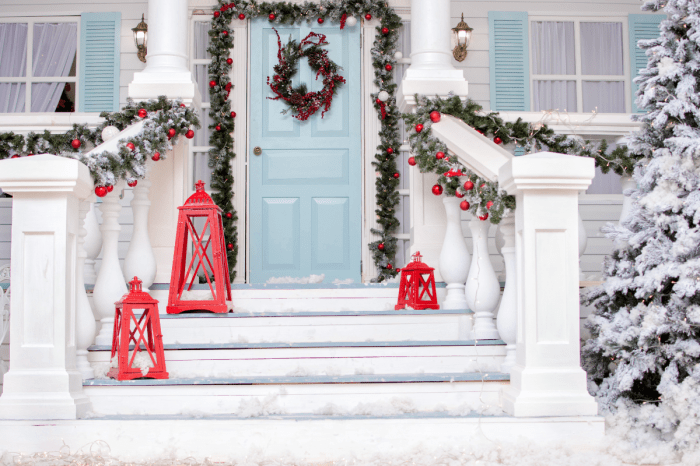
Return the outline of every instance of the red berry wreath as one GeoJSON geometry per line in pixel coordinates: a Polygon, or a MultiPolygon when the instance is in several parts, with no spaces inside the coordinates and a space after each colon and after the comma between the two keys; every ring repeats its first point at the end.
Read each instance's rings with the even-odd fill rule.
{"type": "Polygon", "coordinates": [[[328,57],[328,51],[321,47],[327,44],[325,35],[311,32],[298,45],[295,40],[291,40],[283,48],[278,31],[275,29],[278,40],[278,64],[273,67],[275,74],[271,80],[268,75],[267,82],[276,96],[268,99],[275,100],[284,100],[293,112],[293,117],[302,121],[306,120],[323,106],[322,117],[330,108],[332,99],[338,89],[346,80],[337,73],[341,68],[328,57]],[[292,85],[292,79],[297,72],[299,59],[306,56],[310,67],[316,74],[316,78],[323,77],[323,89],[316,92],[308,92],[306,86],[302,84],[295,88],[292,85]]]}

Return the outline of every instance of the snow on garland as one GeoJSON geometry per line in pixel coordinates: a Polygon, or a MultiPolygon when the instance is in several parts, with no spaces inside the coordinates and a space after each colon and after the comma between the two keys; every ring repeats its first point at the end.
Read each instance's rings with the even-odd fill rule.
{"type": "Polygon", "coordinates": [[[277,29],[273,28],[277,36],[278,48],[278,64],[273,67],[275,74],[271,82],[270,77],[267,78],[267,83],[276,96],[267,98],[271,100],[283,100],[293,112],[293,117],[301,121],[305,121],[322,107],[322,118],[330,108],[333,96],[346,80],[338,74],[340,67],[328,57],[328,51],[321,47],[328,45],[325,35],[311,32],[299,43],[292,39],[283,47],[277,29]],[[322,75],[323,89],[316,92],[309,92],[304,82],[294,89],[292,85],[292,79],[297,74],[299,59],[307,57],[309,66],[315,74],[317,79],[322,75]]]}
{"type": "Polygon", "coordinates": [[[379,228],[371,231],[380,238],[368,244],[379,273],[375,281],[381,282],[396,276],[397,272],[392,265],[397,249],[397,240],[393,235],[400,225],[395,216],[395,209],[399,201],[396,157],[398,157],[400,144],[398,125],[400,116],[394,95],[397,88],[393,75],[396,47],[402,20],[384,0],[322,0],[318,3],[260,2],[245,0],[229,3],[219,0],[219,9],[214,11],[211,24],[209,53],[213,56],[209,69],[211,110],[209,114],[212,119],[209,157],[209,164],[213,170],[212,177],[213,199],[227,214],[223,219],[226,242],[235,246],[227,251],[230,273],[234,279],[238,247],[235,223],[237,216],[232,204],[233,190],[233,178],[231,174],[231,162],[234,157],[232,135],[236,113],[232,110],[228,99],[232,85],[228,78],[234,61],[228,57],[233,46],[233,36],[230,24],[233,19],[242,20],[249,18],[266,17],[271,24],[298,24],[304,22],[317,22],[334,21],[339,23],[341,29],[359,19],[378,19],[377,34],[371,51],[375,76],[374,83],[378,89],[371,97],[380,123],[380,142],[373,164],[380,176],[376,179],[376,203],[379,228]],[[388,92],[389,98],[385,101],[378,100],[380,91],[388,92]]]}
{"type": "Polygon", "coordinates": [[[103,112],[99,115],[106,120],[93,130],[86,125],[73,125],[73,129],[61,134],[53,134],[46,130],[41,134],[31,132],[26,136],[10,132],[0,134],[0,160],[12,157],[27,156],[40,153],[48,153],[79,160],[88,167],[96,186],[112,186],[122,179],[131,183],[146,176],[146,161],[159,152],[157,159],[164,159],[167,151],[172,149],[180,135],[193,136],[192,127],[199,128],[199,122],[196,112],[179,101],[170,101],[161,96],[157,100],[135,103],[129,99],[125,108],[119,112],[103,112]],[[87,150],[102,143],[102,130],[107,126],[113,126],[122,130],[140,120],[144,120],[144,124],[140,132],[119,142],[117,152],[104,151],[100,153],[87,155],[87,150]]]}
{"type": "Polygon", "coordinates": [[[576,136],[564,135],[555,135],[553,130],[542,123],[526,123],[519,118],[514,122],[504,122],[497,112],[484,112],[481,106],[468,98],[463,104],[459,96],[452,96],[445,99],[416,96],[417,107],[415,112],[402,115],[407,127],[411,128],[409,140],[413,157],[408,163],[416,165],[422,173],[436,173],[440,175],[432,193],[464,198],[461,208],[497,225],[515,206],[515,198],[498,189],[498,183],[485,180],[463,165],[454,157],[449,157],[447,146],[430,133],[433,120],[439,121],[440,114],[447,114],[460,119],[497,144],[515,143],[529,153],[543,150],[593,158],[604,173],[612,170],[619,174],[631,174],[636,159],[630,156],[625,146],[610,150],[606,140],[595,143],[576,136]]]}

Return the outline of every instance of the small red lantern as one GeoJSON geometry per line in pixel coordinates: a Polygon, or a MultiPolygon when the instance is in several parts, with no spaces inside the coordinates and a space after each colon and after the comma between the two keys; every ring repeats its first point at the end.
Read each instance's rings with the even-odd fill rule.
{"type": "Polygon", "coordinates": [[[179,213],[176,241],[167,310],[167,314],[177,314],[185,311],[198,310],[222,313],[228,312],[227,301],[231,301],[231,288],[226,249],[224,238],[221,208],[216,205],[204,189],[205,183],[200,180],[196,184],[196,192],[187,199],[184,206],[178,207],[179,213]],[[198,278],[197,272],[201,269],[204,274],[212,297],[208,299],[191,299],[185,292],[190,292],[194,283],[198,278]],[[187,262],[187,246],[191,240],[193,251],[191,259],[187,262]],[[199,231],[194,224],[197,218],[205,219],[204,225],[199,231]],[[211,258],[208,252],[210,245],[211,249],[211,258]],[[214,275],[214,282],[209,278],[214,275]]]}
{"type": "Polygon", "coordinates": [[[434,274],[434,268],[428,266],[421,261],[422,256],[418,250],[412,257],[413,261],[401,269],[401,277],[398,301],[395,310],[403,309],[407,306],[417,310],[432,309],[439,309],[437,302],[434,274]]]}
{"type": "Polygon", "coordinates": [[[120,380],[128,380],[145,377],[159,379],[166,379],[170,376],[166,371],[164,354],[158,309],[158,301],[154,299],[146,292],[142,291],[142,281],[135,277],[130,283],[130,291],[115,303],[115,319],[110,361],[117,355],[118,366],[110,368],[106,376],[120,380]],[[135,309],[143,312],[134,313],[135,309]],[[132,343],[133,349],[129,350],[132,343]],[[139,355],[143,356],[137,359],[139,355]]]}

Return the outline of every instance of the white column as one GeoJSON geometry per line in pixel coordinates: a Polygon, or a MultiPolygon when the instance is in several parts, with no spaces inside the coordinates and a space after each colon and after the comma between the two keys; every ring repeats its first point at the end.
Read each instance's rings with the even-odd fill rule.
{"type": "Polygon", "coordinates": [[[128,96],[136,100],[155,98],[160,95],[165,95],[169,98],[180,98],[187,103],[195,102],[198,107],[200,97],[187,64],[188,52],[188,0],[149,0],[147,20],[148,27],[147,64],[145,69],[134,74],[133,82],[129,85],[128,96]]]}
{"type": "Polygon", "coordinates": [[[514,158],[500,169],[498,184],[509,193],[516,196],[516,223],[517,307],[518,317],[516,365],[512,368],[510,387],[503,392],[503,406],[508,413],[515,416],[565,416],[597,414],[597,404],[587,391],[586,373],[580,367],[578,252],[578,192],[588,187],[594,175],[594,161],[589,158],[544,152],[514,158]]]}
{"type": "Polygon", "coordinates": [[[457,69],[452,65],[451,24],[450,0],[411,0],[411,64],[407,70],[398,91],[397,100],[401,111],[405,112],[410,106],[415,105],[414,93],[445,96],[451,91],[458,95],[466,97],[469,89],[462,70],[457,69]]]}
{"type": "Polygon", "coordinates": [[[488,249],[488,232],[491,224],[488,220],[483,221],[474,216],[470,221],[469,226],[472,234],[473,248],[473,254],[470,268],[465,288],[466,299],[470,309],[475,312],[474,329],[473,335],[475,339],[499,339],[498,331],[495,324],[494,313],[500,297],[500,285],[490,260],[488,249]]]}
{"type": "Polygon", "coordinates": [[[95,212],[95,196],[92,194],[91,199],[90,208],[84,222],[84,227],[87,232],[84,241],[84,248],[86,252],[85,266],[84,271],[85,283],[94,285],[96,280],[95,261],[101,251],[102,245],[102,237],[95,212]]]}
{"type": "Polygon", "coordinates": [[[132,280],[134,276],[138,276],[143,282],[142,286],[144,291],[148,291],[148,288],[153,284],[156,274],[156,260],[150,242],[148,228],[148,216],[151,203],[148,198],[149,190],[151,183],[148,178],[139,181],[133,190],[133,196],[131,204],[134,222],[134,227],[129,247],[124,263],[124,276],[127,282],[132,280]]]}
{"type": "Polygon", "coordinates": [[[76,366],[76,288],[83,281],[76,276],[79,201],[91,193],[93,185],[88,168],[76,160],[43,154],[0,162],[0,187],[14,196],[12,214],[12,279],[10,341],[11,369],[4,377],[4,391],[0,400],[0,419],[75,419],[84,415],[90,404],[82,389],[82,377],[76,366]]]}
{"type": "Polygon", "coordinates": [[[87,358],[88,353],[87,349],[92,343],[95,337],[96,329],[96,322],[85,289],[84,268],[84,264],[87,253],[83,246],[87,234],[87,230],[84,226],[86,216],[91,209],[92,203],[90,199],[81,201],[79,205],[79,217],[78,221],[79,229],[77,245],[76,282],[76,292],[77,296],[76,307],[76,362],[77,368],[82,375],[83,379],[87,379],[94,378],[94,372],[87,358]]]}
{"type": "Polygon", "coordinates": [[[93,303],[96,317],[100,319],[101,325],[100,331],[95,340],[96,345],[111,345],[113,331],[115,308],[115,303],[126,293],[127,289],[118,256],[118,239],[121,228],[117,220],[121,209],[119,202],[119,192],[121,191],[123,182],[119,182],[111,193],[104,197],[100,207],[102,214],[102,222],[101,229],[103,237],[102,261],[93,292],[93,303]]]}
{"type": "Polygon", "coordinates": [[[507,344],[506,349],[506,357],[500,368],[501,372],[509,372],[516,363],[517,312],[517,288],[515,254],[515,219],[511,216],[502,219],[499,225],[499,231],[500,231],[504,242],[500,249],[504,258],[506,277],[505,288],[501,300],[497,317],[497,330],[502,340],[507,344]]]}
{"type": "Polygon", "coordinates": [[[447,296],[440,306],[444,309],[467,309],[468,305],[465,295],[465,286],[470,266],[470,257],[461,227],[461,210],[459,206],[461,200],[453,196],[443,198],[447,221],[445,235],[439,261],[440,274],[447,285],[447,296]]]}

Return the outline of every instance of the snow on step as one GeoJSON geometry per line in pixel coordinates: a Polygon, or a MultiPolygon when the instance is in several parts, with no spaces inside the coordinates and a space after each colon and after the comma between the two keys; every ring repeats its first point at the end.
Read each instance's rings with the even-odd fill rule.
{"type": "MultiPolygon", "coordinates": [[[[395,342],[334,343],[256,344],[198,345],[165,345],[166,368],[172,378],[263,376],[340,376],[364,374],[411,374],[442,373],[458,374],[477,371],[496,371],[505,357],[505,344],[498,340],[475,342],[471,341],[395,342]]],[[[92,347],[88,357],[98,373],[105,373],[108,365],[110,353],[106,347],[92,347]]]]}
{"type": "Polygon", "coordinates": [[[447,412],[459,415],[474,413],[500,414],[499,392],[510,377],[506,374],[490,372],[463,374],[425,374],[294,377],[241,377],[225,379],[207,379],[141,380],[122,382],[110,380],[87,380],[84,388],[91,401],[93,416],[122,415],[182,415],[195,417],[228,414],[244,417],[279,414],[368,415],[386,415],[422,412],[447,412]]]}
{"type": "Polygon", "coordinates": [[[366,341],[370,340],[397,341],[412,339],[431,340],[464,340],[468,338],[467,327],[472,312],[467,310],[409,310],[393,311],[342,311],[238,313],[219,314],[207,313],[188,313],[176,315],[160,315],[164,344],[258,342],[314,342],[337,341],[366,341]]]}

